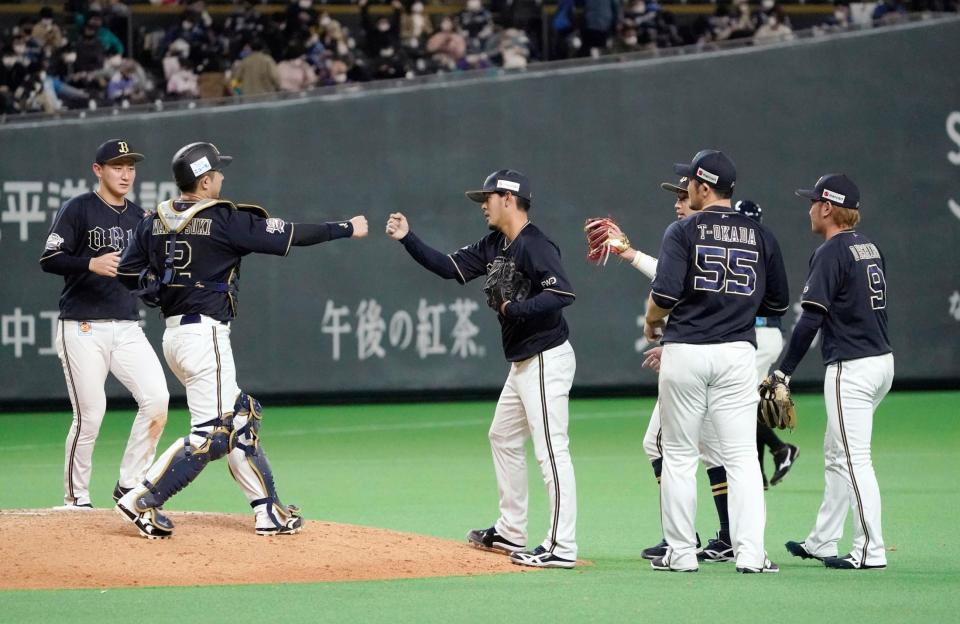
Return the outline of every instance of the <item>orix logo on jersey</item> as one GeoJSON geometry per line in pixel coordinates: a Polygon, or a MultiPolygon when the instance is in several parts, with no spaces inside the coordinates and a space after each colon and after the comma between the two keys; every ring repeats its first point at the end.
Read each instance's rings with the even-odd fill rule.
{"type": "Polygon", "coordinates": [[[124,230],[123,228],[116,226],[105,229],[98,226],[88,231],[88,245],[92,251],[98,251],[106,246],[118,252],[123,251],[132,239],[132,229],[124,230]]]}

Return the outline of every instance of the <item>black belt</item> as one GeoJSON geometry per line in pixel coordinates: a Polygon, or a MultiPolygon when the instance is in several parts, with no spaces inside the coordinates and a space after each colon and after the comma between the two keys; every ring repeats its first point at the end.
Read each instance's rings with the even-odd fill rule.
{"type": "MultiPolygon", "coordinates": [[[[180,325],[195,324],[201,322],[201,314],[197,313],[191,314],[184,314],[181,318],[180,325]]],[[[218,321],[219,323],[224,325],[228,325],[228,321],[218,321]]]]}

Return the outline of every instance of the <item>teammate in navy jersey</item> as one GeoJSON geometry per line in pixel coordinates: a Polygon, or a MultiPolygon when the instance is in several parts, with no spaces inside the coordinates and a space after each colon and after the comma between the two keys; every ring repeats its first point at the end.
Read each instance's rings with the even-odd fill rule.
{"type": "Polygon", "coordinates": [[[731,201],[737,173],[733,162],[721,152],[703,149],[689,164],[674,165],[675,173],[689,177],[688,192],[694,215],[670,225],[664,235],[655,276],[647,306],[645,336],[652,341],[662,337],[659,389],[662,425],[663,467],[661,485],[662,524],[668,548],[666,554],[650,561],[654,570],[697,571],[698,565],[694,519],[696,507],[696,472],[703,421],[709,418],[717,431],[728,481],[731,542],[738,572],[776,572],[779,568],[766,557],[763,541],[765,518],[762,481],[755,448],[757,394],[755,316],[781,316],[790,304],[781,249],[769,229],[732,210],[731,201]]]}
{"type": "Polygon", "coordinates": [[[887,332],[885,260],[877,245],[855,228],[860,219],[860,189],[844,174],[824,174],[811,189],[797,189],[796,194],[811,201],[810,215],[812,231],[826,240],[813,254],[801,301],[803,309],[778,370],[774,374],[789,383],[789,379],[804,356],[818,330],[821,334],[821,349],[826,370],[824,384],[827,421],[824,444],[825,464],[825,492],[813,529],[803,542],[786,542],[786,549],[796,557],[821,559],[827,567],[841,569],[885,568],[887,562],[881,527],[881,499],[871,457],[871,440],[874,412],[887,393],[894,377],[894,360],[887,332]],[[838,558],[838,545],[848,511],[852,507],[854,534],[851,552],[838,558]]]}
{"type": "MultiPolygon", "coordinates": [[[[757,427],[757,450],[765,490],[771,485],[777,485],[791,469],[799,455],[799,448],[795,445],[783,442],[771,428],[758,420],[757,427]],[[774,472],[772,478],[769,482],[764,470],[764,448],[769,448],[774,461],[774,472]]],[[[783,348],[782,319],[778,316],[758,316],[756,319],[757,359],[758,383],[767,377],[771,367],[777,360],[783,348]]],[[[763,209],[755,202],[747,199],[738,201],[733,206],[735,211],[759,223],[763,223],[763,209]]]]}
{"type": "Polygon", "coordinates": [[[511,263],[529,284],[529,292],[524,299],[504,302],[496,311],[500,322],[504,354],[512,366],[499,400],[489,434],[500,497],[500,517],[491,528],[470,531],[466,539],[476,547],[511,555],[512,563],[536,567],[574,568],[578,549],[575,535],[576,513],[576,487],[574,471],[568,447],[568,399],[576,365],[575,354],[568,340],[569,330],[561,310],[576,299],[561,262],[559,247],[527,219],[532,199],[529,180],[520,172],[503,168],[489,175],[480,190],[466,192],[468,198],[480,204],[491,234],[447,256],[425,244],[411,230],[403,213],[391,213],[385,232],[400,243],[419,264],[445,279],[454,279],[463,285],[498,266],[511,263]],[[550,501],[550,523],[547,537],[534,549],[526,550],[528,484],[524,445],[531,437],[550,501]]]}
{"type": "Polygon", "coordinates": [[[167,324],[162,343],[167,364],[185,387],[191,418],[191,434],[173,443],[149,470],[142,482],[118,501],[116,511],[136,525],[141,535],[153,539],[171,537],[174,524],[159,510],[168,499],[192,482],[209,462],[227,455],[231,476],[236,480],[255,513],[255,532],[261,536],[299,533],[303,522],[297,507],[282,504],[275,487],[271,468],[259,440],[260,402],[239,390],[230,339],[230,322],[237,314],[238,280],[241,258],[253,252],[285,256],[292,246],[307,246],[339,238],[366,236],[368,227],[364,216],[326,224],[291,223],[271,216],[260,206],[236,204],[220,198],[224,169],[233,160],[209,143],[191,143],[177,152],[172,160],[173,174],[181,193],[180,199],[160,203],[156,213],[142,221],[121,260],[117,276],[147,299],[158,302],[167,324]]]}
{"type": "Polygon", "coordinates": [[[161,365],[141,328],[137,299],[115,279],[119,259],[145,212],[125,197],[136,179],[136,164],[145,158],[131,149],[128,141],[115,139],[100,144],[92,168],[98,180],[97,189],[70,199],[59,210],[50,229],[40,261],[43,271],[64,276],[65,283],[59,301],[60,315],[57,330],[56,346],[64,371],[74,417],[65,442],[64,509],[92,509],[90,485],[94,447],[107,405],[104,384],[111,372],[131,393],[139,405],[121,462],[119,478],[114,490],[114,500],[140,482],[154,458],[157,444],[166,422],[169,396],[161,365]]]}

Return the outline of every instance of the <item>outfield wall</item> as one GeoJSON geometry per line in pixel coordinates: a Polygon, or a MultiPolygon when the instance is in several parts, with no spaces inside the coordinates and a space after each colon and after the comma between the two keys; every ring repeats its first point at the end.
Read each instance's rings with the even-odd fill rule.
{"type": "MultiPolygon", "coordinates": [[[[960,21],[954,19],[758,49],[499,77],[223,109],[0,128],[0,255],[4,272],[0,287],[0,401],[62,399],[67,395],[53,340],[61,278],[42,273],[37,263],[52,216],[63,198],[92,185],[91,156],[102,139],[120,136],[148,157],[138,168],[136,197],[144,206],[170,194],[169,158],[181,144],[209,139],[237,158],[227,173],[225,197],[263,205],[273,214],[294,221],[320,221],[365,213],[371,221],[371,238],[295,249],[288,258],[250,257],[244,260],[239,312],[233,334],[241,387],[259,393],[310,394],[494,389],[506,375],[496,319],[484,306],[479,282],[463,287],[423,272],[382,230],[389,212],[404,211],[422,239],[448,252],[485,235],[479,211],[461,192],[480,183],[489,171],[506,166],[524,170],[533,181],[535,200],[530,217],[559,244],[578,297],[567,313],[578,358],[577,387],[610,388],[655,384],[653,375],[640,369],[642,307],[650,282],[627,265],[590,266],[583,257],[582,222],[592,214],[618,217],[636,247],[656,254],[663,230],[673,219],[672,198],[657,183],[673,179],[670,166],[705,146],[724,149],[739,166],[738,196],[759,202],[786,255],[793,299],[798,300],[809,256],[819,242],[809,231],[808,204],[791,193],[828,171],[845,171],[861,185],[864,231],[877,241],[887,256],[888,311],[900,382],[960,385],[960,71],[960,21]]],[[[796,377],[811,383],[823,374],[818,352],[809,354],[796,377]]],[[[154,310],[144,316],[147,333],[158,348],[163,325],[154,310]]],[[[170,378],[173,395],[182,394],[179,383],[170,378]]],[[[111,381],[111,396],[124,394],[111,381]]]]}

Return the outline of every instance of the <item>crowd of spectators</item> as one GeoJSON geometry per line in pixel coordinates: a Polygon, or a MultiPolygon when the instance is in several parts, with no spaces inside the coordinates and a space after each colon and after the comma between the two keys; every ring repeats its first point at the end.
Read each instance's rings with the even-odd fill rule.
{"type": "MultiPolygon", "coordinates": [[[[266,12],[251,0],[236,5],[227,19],[215,21],[202,0],[191,2],[163,28],[131,27],[130,7],[119,0],[68,0],[63,14],[44,6],[35,17],[22,18],[17,26],[0,34],[0,115],[21,112],[54,112],[66,108],[122,107],[159,100],[249,96],[280,91],[297,92],[320,86],[487,68],[519,69],[537,60],[618,54],[746,38],[758,43],[789,40],[794,36],[789,17],[774,0],[753,4],[740,0],[716,5],[715,13],[679,24],[674,15],[652,0],[561,0],[547,18],[539,0],[467,0],[460,10],[428,12],[422,0],[396,0],[372,10],[368,0],[357,0],[360,20],[352,29],[334,18],[325,5],[309,0],[292,0],[282,11],[266,12]]],[[[883,22],[899,19],[906,10],[900,0],[881,0],[873,11],[873,20],[883,22]]],[[[848,5],[837,4],[834,12],[817,27],[826,30],[846,27],[852,21],[848,5]]],[[[956,10],[956,0],[928,0],[945,6],[933,7],[956,10]]]]}

